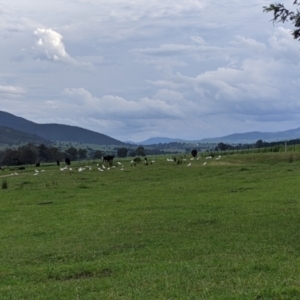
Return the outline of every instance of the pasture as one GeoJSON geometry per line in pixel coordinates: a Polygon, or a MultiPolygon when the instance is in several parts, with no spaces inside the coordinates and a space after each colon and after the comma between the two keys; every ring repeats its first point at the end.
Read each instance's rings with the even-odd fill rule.
{"type": "Polygon", "coordinates": [[[133,167],[128,159],[115,160],[116,168],[99,172],[95,162],[71,163],[72,170],[60,171],[60,167],[53,165],[43,165],[36,176],[34,166],[18,171],[18,175],[8,176],[15,171],[7,170],[0,173],[0,183],[7,182],[7,188],[0,189],[0,239],[0,299],[215,299],[275,299],[300,299],[300,155],[296,153],[237,154],[225,156],[218,160],[201,158],[193,161],[188,168],[189,159],[181,164],[167,161],[165,157],[156,157],[154,163],[146,166],[142,162],[133,167]],[[78,167],[91,166],[92,170],[86,169],[78,173],[78,167]],[[124,170],[118,165],[117,160],[124,165],[124,170]]]}

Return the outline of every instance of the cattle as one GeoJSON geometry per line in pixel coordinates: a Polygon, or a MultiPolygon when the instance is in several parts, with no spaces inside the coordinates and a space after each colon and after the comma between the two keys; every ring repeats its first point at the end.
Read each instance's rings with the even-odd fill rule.
{"type": "Polygon", "coordinates": [[[35,166],[38,167],[40,167],[40,162],[37,162],[35,166]]]}
{"type": "Polygon", "coordinates": [[[111,155],[105,155],[107,156],[103,156],[102,160],[104,161],[102,162],[112,162],[115,156],[111,155]]]}
{"type": "Polygon", "coordinates": [[[68,158],[65,158],[65,163],[68,165],[72,164],[71,163],[71,162],[70,158],[66,157],[68,158]]]}
{"type": "Polygon", "coordinates": [[[192,156],[195,158],[197,155],[197,150],[195,149],[194,148],[191,152],[192,156]]]}

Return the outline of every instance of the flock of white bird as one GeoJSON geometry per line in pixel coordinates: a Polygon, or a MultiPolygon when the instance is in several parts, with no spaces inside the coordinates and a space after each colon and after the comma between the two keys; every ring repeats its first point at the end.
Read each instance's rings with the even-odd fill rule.
{"type": "MultiPolygon", "coordinates": [[[[124,165],[120,162],[118,160],[117,165],[110,166],[108,167],[103,164],[99,165],[98,163],[97,166],[97,170],[100,172],[108,171],[111,169],[115,169],[116,167],[120,167],[119,170],[124,171],[124,165]]],[[[94,169],[90,166],[86,166],[84,167],[80,167],[76,170],[79,172],[82,172],[86,170],[90,171],[94,169]]],[[[60,171],[73,171],[73,168],[68,166],[64,166],[66,167],[60,167],[60,171]]],[[[197,158],[192,157],[191,159],[190,157],[190,162],[185,166],[189,167],[192,165],[192,161],[201,159],[201,157],[197,157],[197,158]]],[[[45,172],[45,170],[39,170],[35,169],[35,173],[32,175],[37,176],[41,173],[45,172]]],[[[204,158],[206,159],[204,160],[209,160],[214,158],[212,156],[208,156],[204,158]]],[[[10,176],[15,176],[20,175],[16,172],[10,174],[10,176]]],[[[167,158],[168,163],[169,162],[176,162],[171,158],[167,158]]],[[[130,165],[133,166],[136,162],[133,160],[131,160],[130,165]]],[[[215,160],[219,160],[221,159],[221,155],[217,156],[219,157],[215,157],[215,160]]],[[[143,164],[147,165],[148,164],[147,159],[145,159],[143,164]]],[[[208,162],[206,161],[201,165],[205,166],[208,162]]],[[[151,164],[155,163],[155,160],[151,160],[151,164]]],[[[184,158],[181,160],[185,161],[188,159],[184,158]]]]}
{"type": "MultiPolygon", "coordinates": [[[[170,162],[174,162],[174,159],[168,158],[167,157],[167,161],[170,162]]],[[[219,155],[219,156],[215,158],[215,160],[219,160],[221,159],[221,155],[219,155]]],[[[204,159],[209,160],[207,159],[211,159],[214,157],[210,156],[208,156],[204,159]]],[[[192,161],[196,159],[193,156],[191,159],[190,157],[190,161],[192,161]]],[[[192,165],[192,162],[191,162],[186,165],[189,167],[192,165]]],[[[202,165],[206,165],[207,164],[206,160],[202,165]]],[[[202,157],[197,157],[196,160],[197,160],[197,161],[202,157]]],[[[184,161],[186,161],[185,157],[183,160],[184,161]]]]}
{"type": "MultiPolygon", "coordinates": [[[[115,166],[107,167],[103,164],[100,166],[98,163],[97,165],[97,170],[101,172],[108,171],[111,169],[113,169],[117,167],[115,166]]],[[[92,167],[90,166],[86,166],[84,167],[80,167],[78,168],[78,172],[81,172],[85,170],[92,170],[92,167]]],[[[196,159],[197,161],[202,157],[198,157],[196,158],[192,157],[187,165],[189,168],[192,164],[192,161],[196,159]]],[[[118,160],[117,164],[121,167],[120,170],[123,171],[124,171],[124,165],[120,162],[118,160]]],[[[61,171],[63,171],[67,170],[72,171],[72,168],[68,168],[67,166],[63,168],[60,168],[61,171]]],[[[130,163],[131,167],[132,166],[136,163],[134,160],[131,160],[130,163]]],[[[174,162],[174,159],[170,158],[167,158],[167,161],[170,162],[174,162]]],[[[207,160],[214,158],[212,156],[208,156],[204,158],[207,160]]],[[[215,158],[215,160],[219,160],[221,159],[221,155],[219,155],[219,156],[215,158]]],[[[148,164],[146,158],[144,161],[144,164],[148,164]]],[[[151,164],[155,163],[155,160],[153,160],[152,159],[151,164]]],[[[206,165],[207,164],[206,160],[202,165],[206,165]]],[[[183,161],[185,161],[188,159],[184,158],[183,157],[183,161]]]]}

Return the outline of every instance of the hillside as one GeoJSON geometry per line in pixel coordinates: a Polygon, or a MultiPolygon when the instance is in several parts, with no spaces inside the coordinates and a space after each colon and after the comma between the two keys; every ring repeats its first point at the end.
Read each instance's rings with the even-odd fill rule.
{"type": "Polygon", "coordinates": [[[53,141],[60,141],[80,143],[88,144],[109,145],[125,145],[125,143],[115,139],[103,134],[82,128],[76,126],[72,126],[59,124],[38,124],[33,122],[6,112],[0,110],[0,126],[3,126],[34,135],[37,135],[42,138],[53,141]]]}
{"type": "Polygon", "coordinates": [[[1,144],[14,145],[18,145],[26,143],[41,144],[51,144],[50,140],[45,139],[36,135],[31,134],[16,130],[11,128],[0,126],[0,146],[1,144]]]}
{"type": "Polygon", "coordinates": [[[160,137],[150,138],[142,142],[139,142],[135,144],[152,145],[161,143],[163,144],[167,143],[176,142],[186,144],[194,143],[195,144],[199,143],[200,144],[206,143],[213,144],[217,144],[221,142],[231,144],[240,144],[238,143],[245,144],[254,143],[259,140],[262,140],[266,142],[271,142],[288,140],[299,139],[300,137],[300,128],[277,132],[261,132],[257,131],[244,133],[236,133],[224,136],[212,138],[207,138],[199,140],[187,140],[171,138],[164,137],[160,137]]]}

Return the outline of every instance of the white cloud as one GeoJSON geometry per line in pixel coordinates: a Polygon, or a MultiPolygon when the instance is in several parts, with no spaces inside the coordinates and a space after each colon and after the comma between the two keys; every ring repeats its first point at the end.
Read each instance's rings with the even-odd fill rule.
{"type": "Polygon", "coordinates": [[[274,33],[269,39],[269,43],[273,52],[273,54],[276,58],[283,59],[287,62],[289,62],[295,64],[299,64],[300,62],[300,57],[299,44],[292,38],[291,34],[291,30],[286,29],[282,27],[278,27],[274,32],[274,33]]]}
{"type": "Polygon", "coordinates": [[[34,49],[38,51],[40,55],[39,58],[46,59],[51,61],[68,63],[75,64],[76,60],[71,57],[65,50],[65,46],[62,41],[62,35],[55,31],[50,28],[47,29],[43,28],[37,28],[34,32],[37,39],[36,43],[36,47],[34,49]]]}
{"type": "Polygon", "coordinates": [[[0,5],[0,36],[4,42],[0,44],[0,63],[1,67],[0,82],[0,106],[34,121],[66,123],[91,129],[124,139],[143,139],[155,135],[176,136],[184,138],[198,138],[233,133],[237,128],[242,131],[287,129],[299,125],[300,103],[298,96],[300,85],[300,72],[298,67],[300,60],[299,44],[292,37],[289,29],[274,26],[268,22],[272,16],[262,12],[262,6],[271,1],[254,0],[250,3],[233,0],[228,1],[224,4],[214,0],[155,0],[151,1],[141,0],[78,0],[74,1],[60,0],[29,1],[3,0],[0,5]],[[32,53],[39,59],[32,59],[32,53]],[[85,68],[88,64],[94,68],[85,68]]]}
{"type": "Polygon", "coordinates": [[[118,118],[143,119],[177,118],[183,117],[179,109],[171,103],[167,103],[158,97],[152,99],[145,97],[137,101],[127,100],[121,97],[110,95],[106,95],[100,98],[93,96],[90,92],[83,88],[73,88],[71,89],[65,89],[62,94],[69,96],[72,104],[77,106],[87,113],[90,112],[90,114],[100,116],[105,119],[113,119],[118,120],[118,118]]]}

